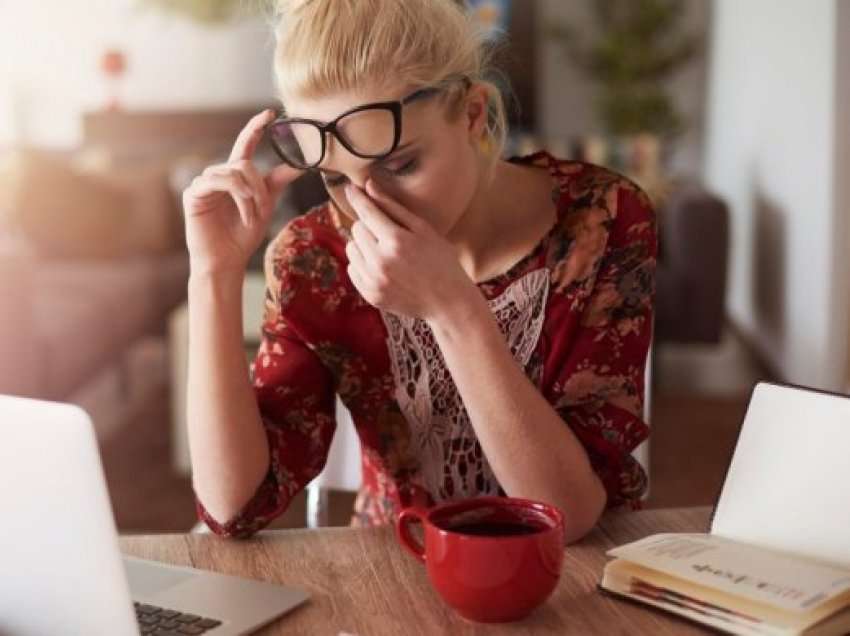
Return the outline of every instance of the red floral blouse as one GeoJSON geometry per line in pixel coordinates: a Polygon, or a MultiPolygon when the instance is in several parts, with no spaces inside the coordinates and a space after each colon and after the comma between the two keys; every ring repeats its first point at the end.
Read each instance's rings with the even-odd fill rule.
{"type": "MultiPolygon", "coordinates": [[[[198,515],[219,535],[245,538],[270,523],[323,468],[335,428],[335,401],[337,393],[350,411],[361,442],[363,483],[355,504],[352,525],[390,524],[399,508],[410,504],[414,493],[425,493],[431,503],[483,494],[504,495],[477,440],[463,404],[428,325],[422,320],[391,314],[371,306],[360,296],[347,276],[346,237],[338,215],[326,203],[287,224],[266,252],[267,292],[261,344],[250,372],[272,456],[269,471],[252,499],[235,518],[219,524],[197,501],[198,515]]],[[[503,274],[479,284],[511,350],[525,372],[581,442],[607,491],[609,507],[627,504],[638,508],[647,476],[630,452],[649,435],[642,417],[645,363],[651,336],[657,242],[654,212],[646,194],[627,178],[589,163],[559,160],[544,152],[512,160],[549,170],[558,219],[533,250],[503,274]]]]}

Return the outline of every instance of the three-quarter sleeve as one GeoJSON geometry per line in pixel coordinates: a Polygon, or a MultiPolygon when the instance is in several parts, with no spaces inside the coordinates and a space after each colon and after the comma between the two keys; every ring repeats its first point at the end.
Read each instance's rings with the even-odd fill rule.
{"type": "Polygon", "coordinates": [[[269,445],[270,455],[269,470],[254,495],[236,516],[225,522],[219,522],[211,516],[196,497],[197,515],[218,535],[236,538],[246,538],[267,525],[286,510],[292,500],[324,467],[335,428],[335,387],[332,375],[313,350],[297,332],[286,315],[286,309],[310,290],[300,258],[301,249],[297,232],[289,226],[267,249],[265,258],[266,294],[261,343],[251,368],[251,380],[269,445]]]}
{"type": "Polygon", "coordinates": [[[653,208],[646,194],[631,182],[623,179],[600,198],[600,204],[580,212],[573,243],[576,251],[585,250],[585,256],[568,264],[573,272],[581,270],[575,265],[581,260],[585,267],[587,289],[569,347],[558,368],[554,387],[556,395],[555,408],[584,446],[593,468],[605,486],[609,507],[626,503],[638,508],[647,484],[646,473],[630,453],[650,434],[643,416],[646,360],[651,342],[657,249],[656,221],[653,208]]]}

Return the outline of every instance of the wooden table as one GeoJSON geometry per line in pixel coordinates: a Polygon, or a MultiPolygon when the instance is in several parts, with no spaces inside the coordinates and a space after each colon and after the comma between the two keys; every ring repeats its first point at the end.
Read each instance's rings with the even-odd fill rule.
{"type": "Polygon", "coordinates": [[[224,540],[213,535],[194,534],[180,535],[124,536],[120,539],[122,551],[129,555],[301,587],[313,595],[309,602],[258,633],[263,635],[300,634],[314,636],[350,633],[358,636],[432,634],[508,634],[655,635],[705,634],[710,632],[672,616],[600,594],[596,589],[609,548],[658,532],[706,531],[710,508],[691,508],[608,514],[588,537],[567,549],[563,572],[557,589],[545,604],[522,622],[500,625],[477,625],[460,618],[430,589],[424,568],[398,546],[391,528],[263,531],[248,541],[224,540]]]}

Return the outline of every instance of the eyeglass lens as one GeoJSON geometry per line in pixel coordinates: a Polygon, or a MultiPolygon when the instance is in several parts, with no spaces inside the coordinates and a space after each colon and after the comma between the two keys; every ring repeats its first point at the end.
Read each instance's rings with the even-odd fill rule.
{"type": "MultiPolygon", "coordinates": [[[[391,111],[383,108],[376,108],[357,111],[345,116],[337,122],[336,133],[348,147],[358,155],[374,157],[384,155],[391,151],[395,137],[395,120],[391,111]]],[[[284,122],[276,122],[272,127],[271,132],[280,151],[290,161],[300,166],[316,166],[322,159],[322,133],[318,127],[308,122],[284,122]]]]}

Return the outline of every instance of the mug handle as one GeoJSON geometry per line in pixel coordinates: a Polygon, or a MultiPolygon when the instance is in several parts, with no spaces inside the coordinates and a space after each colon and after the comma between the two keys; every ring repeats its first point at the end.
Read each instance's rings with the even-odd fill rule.
{"type": "Polygon", "coordinates": [[[426,510],[418,507],[411,507],[405,509],[399,514],[396,525],[396,531],[397,537],[401,544],[406,549],[424,565],[426,559],[424,547],[414,538],[410,530],[410,524],[415,521],[424,525],[425,518],[427,514],[426,510]]]}

